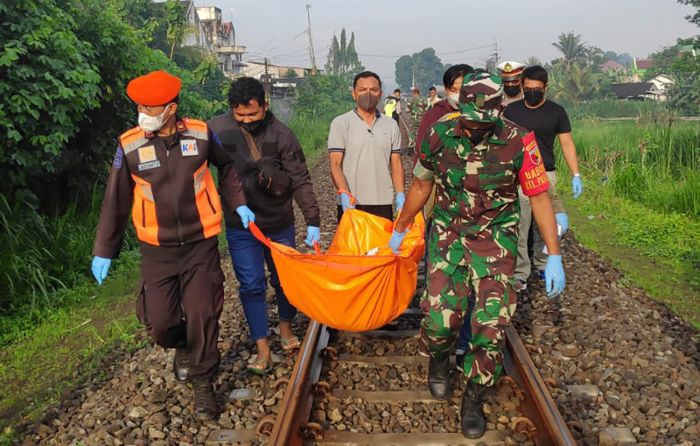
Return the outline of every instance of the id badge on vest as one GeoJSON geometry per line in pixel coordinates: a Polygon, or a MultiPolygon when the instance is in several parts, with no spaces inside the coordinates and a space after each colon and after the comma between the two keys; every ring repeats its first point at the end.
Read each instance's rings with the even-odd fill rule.
{"type": "Polygon", "coordinates": [[[181,153],[183,157],[196,156],[198,155],[198,150],[197,141],[193,139],[188,139],[182,140],[180,142],[181,153]]]}

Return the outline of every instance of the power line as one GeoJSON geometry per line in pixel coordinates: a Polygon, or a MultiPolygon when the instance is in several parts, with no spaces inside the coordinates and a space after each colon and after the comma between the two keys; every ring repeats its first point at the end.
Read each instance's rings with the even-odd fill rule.
{"type": "Polygon", "coordinates": [[[485,45],[474,47],[468,48],[461,50],[437,53],[437,55],[442,56],[457,54],[469,52],[474,51],[480,49],[493,47],[493,44],[487,44],[489,45],[485,45]]]}

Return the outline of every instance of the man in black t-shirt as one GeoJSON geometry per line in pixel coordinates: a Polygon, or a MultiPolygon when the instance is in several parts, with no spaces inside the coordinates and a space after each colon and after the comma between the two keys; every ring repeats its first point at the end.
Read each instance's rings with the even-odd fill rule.
{"type": "MultiPolygon", "coordinates": [[[[569,118],[564,108],[552,101],[544,99],[548,80],[548,73],[543,67],[535,65],[525,69],[522,74],[524,99],[508,105],[504,113],[506,118],[530,130],[534,131],[550,184],[550,188],[556,188],[554,144],[555,138],[558,137],[564,158],[573,176],[572,183],[573,197],[578,198],[583,189],[569,118]]],[[[527,197],[520,192],[521,213],[518,248],[518,259],[515,272],[516,290],[524,290],[531,270],[530,261],[527,250],[529,228],[532,220],[532,212],[527,197]]],[[[543,252],[543,243],[539,232],[535,226],[533,233],[534,264],[540,271],[544,270],[547,256],[543,252]]],[[[568,216],[562,211],[555,214],[562,236],[568,229],[568,216]]]]}

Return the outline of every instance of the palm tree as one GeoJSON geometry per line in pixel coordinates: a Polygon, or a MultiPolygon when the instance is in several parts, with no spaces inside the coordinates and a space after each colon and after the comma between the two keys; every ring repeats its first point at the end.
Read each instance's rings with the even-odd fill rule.
{"type": "Polygon", "coordinates": [[[559,41],[552,44],[561,51],[565,65],[568,66],[579,60],[585,59],[587,55],[587,48],[584,42],[581,41],[581,35],[577,35],[572,31],[568,33],[563,33],[558,36],[559,41]]]}
{"type": "Polygon", "coordinates": [[[527,63],[526,61],[527,66],[542,65],[541,61],[536,57],[534,56],[532,56],[528,58],[527,63]]]}

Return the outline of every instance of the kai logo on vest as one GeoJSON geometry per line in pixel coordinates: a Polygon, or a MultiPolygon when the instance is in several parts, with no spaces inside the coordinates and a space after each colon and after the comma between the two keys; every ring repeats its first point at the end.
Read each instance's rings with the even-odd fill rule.
{"type": "Polygon", "coordinates": [[[189,140],[182,140],[180,143],[181,153],[183,157],[192,156],[198,156],[198,148],[196,140],[191,139],[189,140]]]}

